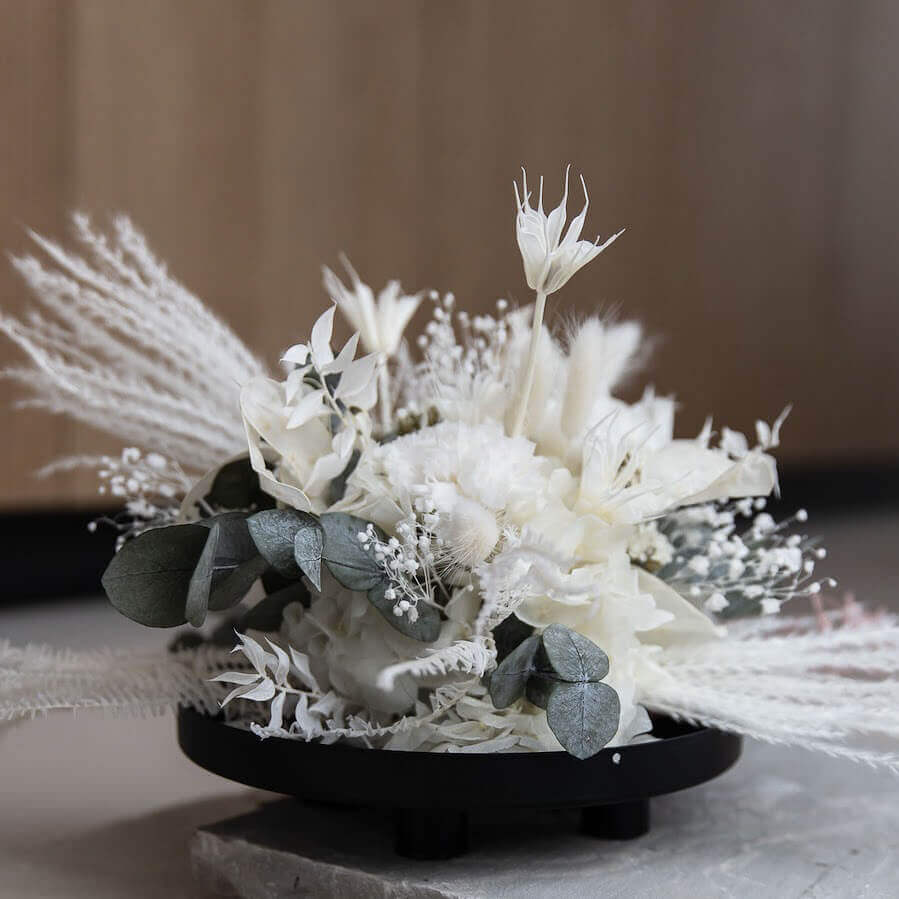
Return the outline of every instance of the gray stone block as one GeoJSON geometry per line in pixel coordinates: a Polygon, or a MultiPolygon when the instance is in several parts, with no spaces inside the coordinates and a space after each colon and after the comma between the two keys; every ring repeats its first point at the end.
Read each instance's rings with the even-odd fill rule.
{"type": "Polygon", "coordinates": [[[289,799],[268,804],[257,812],[199,829],[194,837],[192,856],[195,873],[209,889],[244,899],[295,897],[371,899],[544,899],[560,897],[690,897],[742,896],[763,897],[896,897],[899,893],[899,779],[891,775],[795,750],[749,744],[743,760],[733,770],[708,785],[654,800],[651,833],[631,842],[607,842],[578,834],[578,812],[476,812],[471,815],[471,852],[459,858],[437,862],[412,861],[394,856],[391,813],[304,805],[289,799]]]}

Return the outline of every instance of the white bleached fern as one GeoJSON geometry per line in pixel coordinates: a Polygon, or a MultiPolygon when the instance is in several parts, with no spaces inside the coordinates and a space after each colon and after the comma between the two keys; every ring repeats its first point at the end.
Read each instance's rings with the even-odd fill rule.
{"type": "Polygon", "coordinates": [[[127,218],[115,217],[110,238],[94,229],[84,215],[73,216],[76,236],[88,253],[85,259],[30,231],[31,237],[49,260],[43,262],[33,256],[14,257],[13,263],[43,307],[19,319],[0,315],[0,329],[28,355],[31,365],[8,368],[2,374],[21,382],[32,394],[22,403],[70,416],[149,450],[160,452],[191,470],[210,468],[246,446],[236,397],[239,386],[266,370],[226,325],[168,273],[127,218]]]}
{"type": "Polygon", "coordinates": [[[473,640],[458,640],[448,646],[429,650],[423,657],[389,666],[380,672],[377,683],[383,689],[392,689],[397,678],[406,674],[417,679],[438,675],[446,675],[458,672],[480,677],[495,665],[496,651],[491,638],[477,637],[473,640]]]}

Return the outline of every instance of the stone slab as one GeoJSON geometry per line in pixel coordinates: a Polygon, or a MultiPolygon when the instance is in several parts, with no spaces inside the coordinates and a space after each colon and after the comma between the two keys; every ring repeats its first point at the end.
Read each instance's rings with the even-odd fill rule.
{"type": "Polygon", "coordinates": [[[471,851],[460,858],[438,862],[409,861],[392,854],[392,819],[387,812],[307,806],[289,799],[270,803],[256,812],[199,829],[192,843],[194,874],[212,891],[245,899],[273,899],[283,897],[351,897],[361,899],[540,899],[563,897],[757,897],[869,897],[875,899],[899,897],[899,777],[796,750],[748,744],[742,761],[712,784],[653,800],[652,830],[645,837],[625,843],[603,842],[577,834],[577,812],[473,813],[471,851]]]}

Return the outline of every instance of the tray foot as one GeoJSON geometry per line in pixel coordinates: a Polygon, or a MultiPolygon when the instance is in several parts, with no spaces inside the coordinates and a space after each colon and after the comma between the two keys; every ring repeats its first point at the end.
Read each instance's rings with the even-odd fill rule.
{"type": "Polygon", "coordinates": [[[636,838],[648,832],[650,828],[650,804],[648,799],[610,805],[586,807],[581,811],[581,833],[601,839],[620,840],[627,840],[636,838]]]}
{"type": "Polygon", "coordinates": [[[395,850],[398,855],[416,860],[439,860],[452,858],[464,853],[468,847],[468,811],[453,809],[418,809],[397,809],[394,813],[395,850]]]}

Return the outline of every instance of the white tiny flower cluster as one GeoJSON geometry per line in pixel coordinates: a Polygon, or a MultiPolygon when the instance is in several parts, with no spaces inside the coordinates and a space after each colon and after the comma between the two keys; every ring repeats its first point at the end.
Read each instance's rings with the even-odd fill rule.
{"type": "MultiPolygon", "coordinates": [[[[101,495],[109,495],[125,501],[125,514],[111,523],[120,530],[119,543],[149,527],[173,523],[177,514],[179,498],[190,488],[192,481],[177,463],[155,452],[145,454],[136,447],[123,448],[120,458],[104,456],[99,459],[98,476],[101,481],[98,491],[101,495]]],[[[91,522],[88,529],[96,531],[97,522],[91,522]]]]}
{"type": "Polygon", "coordinates": [[[123,448],[120,458],[105,456],[101,459],[102,468],[98,469],[98,475],[103,482],[97,492],[131,500],[153,496],[173,500],[191,485],[180,466],[158,453],[152,452],[145,455],[136,447],[123,448]]]}
{"type": "Polygon", "coordinates": [[[674,549],[668,538],[659,530],[658,525],[654,520],[636,525],[627,546],[627,552],[632,561],[645,567],[651,566],[657,569],[672,562],[674,558],[674,549]]]}
{"type": "Polygon", "coordinates": [[[422,494],[414,500],[414,512],[395,526],[396,535],[382,541],[371,524],[356,536],[367,551],[371,551],[391,582],[385,593],[385,599],[394,602],[393,613],[398,617],[407,616],[412,623],[419,618],[418,603],[430,601],[439,582],[434,566],[443,542],[433,533],[440,520],[432,499],[422,494]]]}
{"type": "Polygon", "coordinates": [[[401,372],[400,391],[404,406],[398,412],[398,417],[419,416],[426,412],[435,398],[447,400],[472,400],[476,394],[478,383],[501,381],[506,373],[506,362],[511,326],[508,300],[500,299],[496,302],[497,315],[471,315],[463,310],[454,312],[455,298],[451,292],[441,296],[434,290],[427,295],[434,305],[431,320],[416,340],[424,358],[417,364],[407,363],[401,372]]]}
{"type": "Polygon", "coordinates": [[[816,562],[826,557],[826,550],[805,536],[787,532],[794,524],[807,521],[807,512],[801,509],[790,518],[778,523],[766,511],[764,498],[747,498],[724,505],[709,504],[682,509],[666,517],[658,527],[674,549],[675,557],[658,572],[660,577],[709,612],[739,614],[759,610],[764,614],[775,614],[792,597],[817,595],[824,586],[837,586],[832,577],[822,581],[813,579],[816,562]],[[739,518],[752,519],[748,527],[740,527],[739,518]]]}

